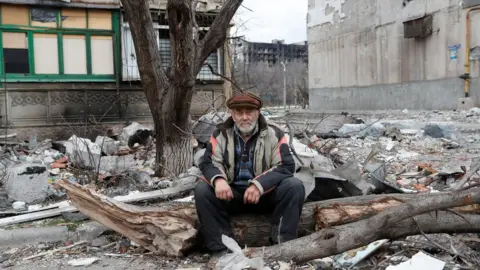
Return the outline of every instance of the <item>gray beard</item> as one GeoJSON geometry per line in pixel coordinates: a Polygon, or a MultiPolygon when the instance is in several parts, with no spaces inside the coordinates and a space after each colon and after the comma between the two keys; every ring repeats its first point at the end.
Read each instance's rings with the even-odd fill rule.
{"type": "Polygon", "coordinates": [[[251,125],[251,126],[247,128],[243,128],[236,124],[235,125],[238,130],[242,136],[248,137],[246,136],[251,136],[255,130],[256,126],[257,126],[257,122],[251,125]]]}

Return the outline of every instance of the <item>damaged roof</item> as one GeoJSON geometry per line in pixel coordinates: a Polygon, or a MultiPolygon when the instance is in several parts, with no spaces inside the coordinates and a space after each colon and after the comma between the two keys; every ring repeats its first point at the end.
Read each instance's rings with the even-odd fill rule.
{"type": "MultiPolygon", "coordinates": [[[[0,3],[33,5],[48,6],[72,7],[83,8],[89,8],[112,9],[117,9],[121,8],[121,4],[120,0],[0,0],[0,3]]],[[[219,10],[224,0],[199,0],[198,3],[198,11],[205,12],[213,12],[219,10]]],[[[156,10],[166,10],[167,0],[150,0],[150,8],[156,10]]]]}
{"type": "Polygon", "coordinates": [[[120,0],[0,0],[0,3],[15,4],[35,5],[42,6],[49,6],[66,7],[87,8],[110,9],[120,9],[120,0]]]}

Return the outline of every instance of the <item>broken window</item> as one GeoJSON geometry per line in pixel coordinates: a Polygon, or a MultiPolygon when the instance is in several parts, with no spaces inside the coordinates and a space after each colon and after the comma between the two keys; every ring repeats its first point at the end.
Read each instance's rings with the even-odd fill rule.
{"type": "Polygon", "coordinates": [[[3,44],[3,50],[5,65],[5,72],[13,74],[26,74],[30,73],[29,56],[27,37],[27,33],[20,33],[2,32],[3,44]]]}
{"type": "Polygon", "coordinates": [[[54,8],[34,7],[35,8],[31,8],[31,25],[34,26],[55,27],[57,26],[57,18],[58,10],[54,8]]]}
{"type": "Polygon", "coordinates": [[[403,22],[404,28],[404,38],[420,38],[425,37],[432,34],[433,32],[433,26],[432,28],[433,20],[433,16],[431,15],[426,15],[419,18],[413,19],[403,22]]]}

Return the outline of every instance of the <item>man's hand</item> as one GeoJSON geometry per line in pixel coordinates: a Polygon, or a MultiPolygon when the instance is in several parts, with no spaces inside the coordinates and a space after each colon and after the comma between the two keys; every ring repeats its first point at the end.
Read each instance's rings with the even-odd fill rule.
{"type": "Polygon", "coordinates": [[[230,186],[226,180],[222,178],[218,178],[214,180],[214,184],[216,196],[217,198],[222,200],[229,201],[232,199],[233,199],[233,194],[230,186]]]}
{"type": "Polygon", "coordinates": [[[256,186],[252,184],[247,189],[244,194],[244,203],[247,204],[247,203],[252,204],[256,204],[259,202],[261,194],[260,193],[260,192],[256,186]]]}

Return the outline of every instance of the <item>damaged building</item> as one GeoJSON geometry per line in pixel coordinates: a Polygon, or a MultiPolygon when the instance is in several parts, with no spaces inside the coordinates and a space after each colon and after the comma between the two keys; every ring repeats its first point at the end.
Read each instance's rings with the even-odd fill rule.
{"type": "Polygon", "coordinates": [[[232,61],[236,63],[245,63],[245,64],[257,62],[264,62],[271,66],[280,64],[280,62],[285,61],[289,62],[298,61],[307,62],[308,58],[307,47],[306,42],[302,42],[287,44],[282,40],[274,40],[270,43],[262,42],[250,42],[240,38],[235,38],[232,43],[233,51],[234,52],[232,61]]]}
{"type": "MultiPolygon", "coordinates": [[[[34,128],[40,137],[56,138],[64,133],[67,126],[77,126],[82,129],[86,125],[90,126],[99,124],[110,126],[134,121],[147,122],[151,121],[151,114],[140,83],[140,79],[132,37],[119,0],[53,0],[49,1],[27,0],[0,0],[0,59],[5,59],[0,67],[1,89],[4,93],[0,95],[1,117],[1,124],[22,137],[31,136],[34,128]]],[[[192,115],[202,115],[212,105],[217,108],[223,104],[230,91],[230,84],[204,66],[198,75],[196,89],[192,103],[192,115]]],[[[149,1],[153,19],[158,38],[159,50],[164,68],[170,64],[170,47],[167,22],[165,18],[166,0],[149,1]]],[[[198,8],[197,20],[202,31],[207,31],[220,8],[223,0],[210,0],[199,3],[198,8]]],[[[229,63],[225,47],[222,47],[208,58],[207,62],[220,74],[227,74],[229,63]]]]}
{"type": "Polygon", "coordinates": [[[307,21],[308,32],[310,108],[314,110],[365,110],[388,109],[460,109],[480,104],[480,37],[478,27],[480,19],[479,0],[431,1],[409,0],[310,0],[307,21]]]}

